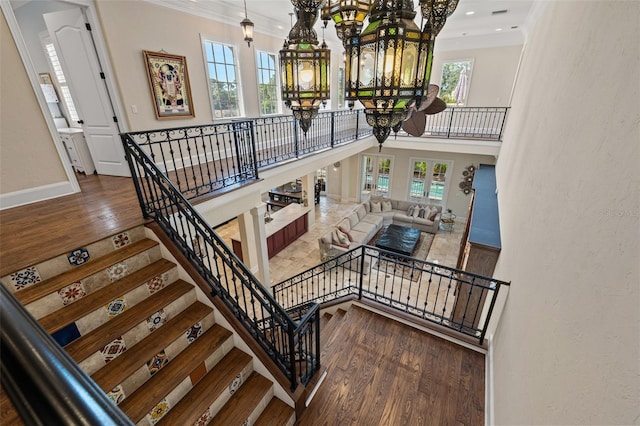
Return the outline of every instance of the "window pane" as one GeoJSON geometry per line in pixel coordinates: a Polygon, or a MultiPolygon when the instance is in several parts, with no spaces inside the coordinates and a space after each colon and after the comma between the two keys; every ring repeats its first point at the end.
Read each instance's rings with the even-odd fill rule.
{"type": "Polygon", "coordinates": [[[215,118],[219,118],[236,117],[240,115],[240,106],[239,102],[236,65],[234,59],[234,47],[211,42],[205,42],[205,49],[207,52],[207,68],[209,75],[212,106],[215,118]]]}
{"type": "Polygon", "coordinates": [[[259,102],[260,100],[260,114],[275,114],[279,112],[279,107],[278,90],[276,77],[275,58],[275,54],[271,54],[266,52],[258,52],[257,55],[259,102]]]}

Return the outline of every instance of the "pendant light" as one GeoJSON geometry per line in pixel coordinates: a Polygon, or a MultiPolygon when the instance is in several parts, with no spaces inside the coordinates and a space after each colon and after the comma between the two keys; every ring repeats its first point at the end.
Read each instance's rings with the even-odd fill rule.
{"type": "Polygon", "coordinates": [[[318,10],[324,0],[291,0],[295,10],[297,21],[290,31],[289,36],[279,54],[282,77],[282,97],[285,104],[292,110],[294,117],[298,120],[305,135],[310,127],[312,121],[317,115],[319,107],[330,97],[330,51],[323,40],[322,46],[318,46],[317,35],[313,27],[318,17],[318,10]]]}
{"type": "Polygon", "coordinates": [[[252,21],[248,19],[247,11],[246,0],[244,0],[245,15],[245,19],[243,19],[240,23],[242,30],[244,41],[246,41],[250,48],[251,43],[253,40],[253,35],[254,25],[252,21]]]}

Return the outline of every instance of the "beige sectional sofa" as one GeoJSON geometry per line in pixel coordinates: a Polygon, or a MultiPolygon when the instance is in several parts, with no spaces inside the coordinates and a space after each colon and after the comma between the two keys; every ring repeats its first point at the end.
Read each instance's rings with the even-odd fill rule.
{"type": "Polygon", "coordinates": [[[439,225],[442,207],[406,201],[372,197],[371,199],[360,204],[349,214],[320,238],[319,243],[321,256],[324,260],[328,255],[344,252],[369,242],[382,227],[393,223],[397,225],[416,228],[429,233],[436,233],[439,225]]]}

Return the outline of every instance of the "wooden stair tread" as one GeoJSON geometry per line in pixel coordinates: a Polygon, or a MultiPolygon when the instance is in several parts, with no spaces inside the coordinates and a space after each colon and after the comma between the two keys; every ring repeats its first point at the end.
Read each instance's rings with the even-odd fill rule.
{"type": "Polygon", "coordinates": [[[61,289],[66,286],[99,272],[119,262],[143,252],[158,245],[158,243],[149,239],[143,239],[143,240],[129,244],[119,249],[98,258],[89,261],[62,274],[52,277],[39,283],[14,292],[15,296],[24,306],[38,299],[61,289]]]}
{"type": "Polygon", "coordinates": [[[278,398],[274,397],[270,402],[254,424],[254,426],[264,426],[287,425],[294,414],[294,409],[278,398]]]}
{"type": "Polygon", "coordinates": [[[101,349],[107,344],[128,331],[144,320],[148,318],[154,313],[194,289],[193,285],[181,280],[177,280],[119,315],[63,347],[77,363],[81,362],[92,354],[101,349]]]}
{"type": "Polygon", "coordinates": [[[119,408],[136,424],[140,421],[167,395],[175,388],[210,355],[220,348],[224,342],[232,336],[232,332],[214,323],[214,325],[199,337],[134,392],[128,396],[119,404],[119,408]]]}
{"type": "Polygon", "coordinates": [[[346,311],[342,309],[338,309],[331,317],[324,327],[323,329],[321,325],[321,333],[320,335],[321,341],[320,345],[322,350],[326,345],[329,341],[338,325],[342,320],[346,314],[346,311]]]}
{"type": "Polygon", "coordinates": [[[124,352],[97,371],[90,377],[106,392],[110,391],[171,343],[183,334],[187,329],[213,311],[212,308],[200,302],[196,301],[162,326],[124,352]]]}
{"type": "Polygon", "coordinates": [[[125,277],[86,296],[79,301],[64,307],[40,319],[39,322],[48,333],[53,333],[63,328],[67,325],[87,315],[100,307],[138,287],[151,279],[168,271],[173,268],[175,264],[165,259],[161,259],[125,277]]]}
{"type": "Polygon", "coordinates": [[[230,399],[214,417],[209,424],[211,426],[236,424],[240,425],[244,423],[255,409],[255,408],[264,397],[272,386],[272,382],[263,376],[254,372],[233,395],[230,399]]]}
{"type": "MultiPolygon", "coordinates": [[[[163,417],[157,425],[194,424],[205,411],[219,396],[222,392],[227,391],[229,385],[234,379],[252,360],[251,356],[234,347],[231,351],[194,386],[188,394],[184,396],[176,406],[172,407],[168,413],[163,417]]],[[[240,388],[244,387],[245,383],[240,388]]]]}

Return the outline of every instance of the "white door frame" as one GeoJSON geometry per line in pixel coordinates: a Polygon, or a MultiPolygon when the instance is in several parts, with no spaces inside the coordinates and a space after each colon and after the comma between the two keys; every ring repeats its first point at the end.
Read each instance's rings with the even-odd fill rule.
{"type": "MultiPolygon", "coordinates": [[[[56,127],[39,84],[37,72],[33,63],[19,25],[12,8],[9,0],[0,0],[0,8],[4,15],[24,66],[48,128],[68,179],[74,192],[81,192],[81,190],[63,144],[56,127]]],[[[124,118],[122,103],[115,82],[115,75],[107,53],[106,46],[93,0],[65,0],[64,2],[84,7],[88,21],[91,26],[97,55],[106,76],[105,82],[118,123],[121,132],[128,132],[128,127],[124,118]]]]}

